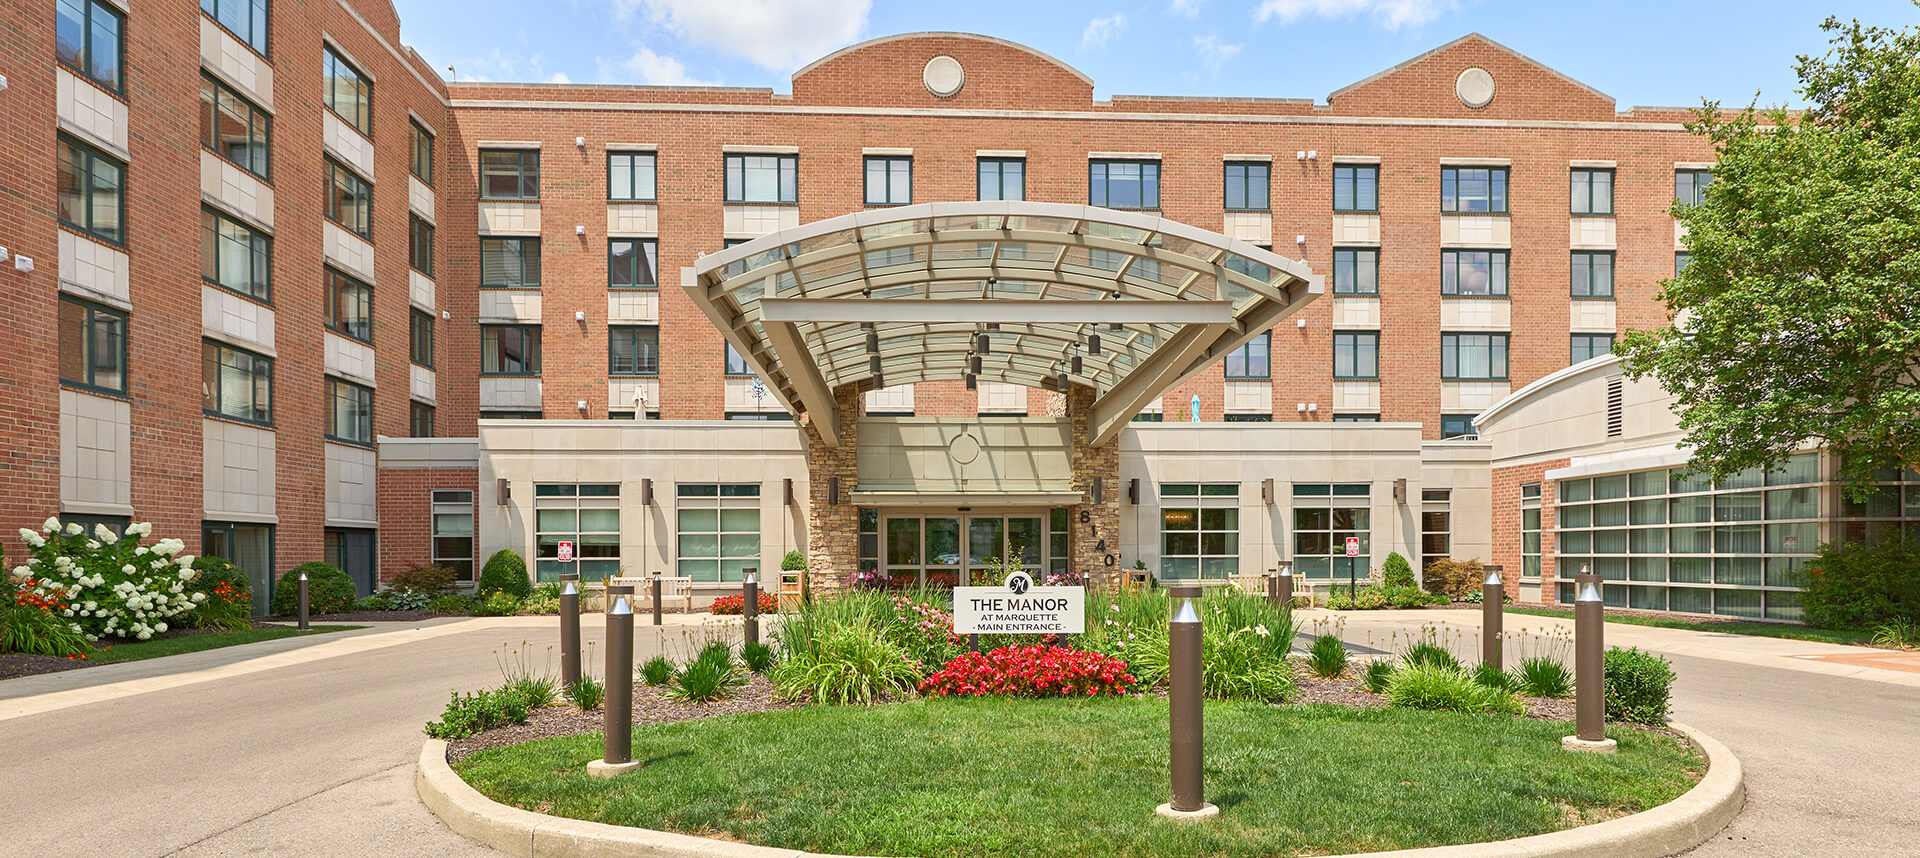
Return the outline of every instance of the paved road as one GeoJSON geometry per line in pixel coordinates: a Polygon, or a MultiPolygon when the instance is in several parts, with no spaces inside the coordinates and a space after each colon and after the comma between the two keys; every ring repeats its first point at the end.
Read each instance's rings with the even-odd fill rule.
{"type": "MultiPolygon", "coordinates": [[[[496,855],[445,830],[417,801],[410,781],[422,723],[438,714],[449,691],[498,683],[494,649],[526,641],[539,660],[554,638],[551,619],[503,618],[444,621],[266,644],[0,683],[0,802],[6,810],[0,856],[89,856],[487,856],[496,855]]],[[[1694,856],[1871,856],[1920,854],[1920,675],[1812,663],[1793,656],[1829,652],[1823,645],[1734,640],[1667,630],[1625,630],[1609,625],[1615,641],[1671,650],[1680,675],[1675,716],[1720,738],[1745,761],[1749,780],[1749,810],[1694,856]]],[[[1394,628],[1410,629],[1438,615],[1385,614],[1351,620],[1346,637],[1385,639],[1394,628]]],[[[678,652],[688,647],[685,628],[669,630],[667,644],[678,652]]],[[[642,655],[657,651],[661,642],[642,637],[642,655]]],[[[1470,626],[1472,613],[1443,618],[1470,626]]],[[[599,639],[597,624],[589,617],[588,638],[599,639]]]]}

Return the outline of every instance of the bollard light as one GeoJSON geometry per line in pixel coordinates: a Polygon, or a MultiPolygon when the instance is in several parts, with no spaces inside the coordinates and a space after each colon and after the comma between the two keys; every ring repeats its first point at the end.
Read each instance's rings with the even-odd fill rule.
{"type": "Polygon", "coordinates": [[[560,625],[562,672],[562,688],[571,689],[580,682],[582,663],[579,606],[579,593],[576,583],[577,575],[561,575],[560,610],[560,625]]]}
{"type": "Polygon", "coordinates": [[[1503,669],[1503,613],[1504,589],[1498,572],[1490,572],[1483,585],[1483,664],[1491,665],[1497,669],[1503,669]]]}
{"type": "Polygon", "coordinates": [[[1604,607],[1600,583],[1584,571],[1577,581],[1578,593],[1575,603],[1576,717],[1576,735],[1563,738],[1563,748],[1576,751],[1610,753],[1617,751],[1617,742],[1605,737],[1604,666],[1604,645],[1603,641],[1604,607]]]}
{"type": "Polygon", "coordinates": [[[617,593],[610,596],[612,600],[606,612],[607,659],[603,733],[603,758],[588,762],[587,772],[594,777],[609,778],[639,767],[640,763],[633,761],[631,752],[633,660],[634,629],[629,594],[617,593]]]}
{"type": "Polygon", "coordinates": [[[758,585],[756,572],[748,570],[743,583],[743,618],[745,641],[751,643],[759,643],[757,600],[758,596],[758,585]]]}
{"type": "Polygon", "coordinates": [[[1279,594],[1279,603],[1284,606],[1290,606],[1293,598],[1294,578],[1290,564],[1284,564],[1280,567],[1278,580],[1279,594]]]}
{"type": "Polygon", "coordinates": [[[656,573],[652,578],[650,588],[652,625],[657,626],[663,625],[662,606],[662,583],[660,575],[656,573]]]}
{"type": "Polygon", "coordinates": [[[1197,586],[1170,587],[1173,614],[1169,625],[1170,721],[1170,759],[1171,801],[1156,808],[1156,814],[1173,819],[1196,820],[1218,816],[1219,808],[1203,799],[1202,623],[1196,605],[1201,591],[1197,586]]]}
{"type": "Polygon", "coordinates": [[[307,572],[302,571],[298,579],[298,629],[304,631],[309,630],[309,581],[307,572]]]}

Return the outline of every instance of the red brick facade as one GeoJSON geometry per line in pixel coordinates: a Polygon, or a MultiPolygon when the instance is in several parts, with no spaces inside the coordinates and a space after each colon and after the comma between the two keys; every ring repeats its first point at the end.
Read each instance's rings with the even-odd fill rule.
{"type": "Polygon", "coordinates": [[[1555,523],[1551,514],[1556,492],[1555,483],[1542,477],[1547,471],[1568,466],[1571,460],[1562,458],[1521,466],[1493,469],[1491,483],[1492,564],[1503,566],[1502,581],[1507,592],[1518,599],[1520,592],[1520,580],[1524,572],[1522,548],[1523,501],[1522,486],[1540,483],[1542,557],[1540,575],[1542,604],[1555,603],[1556,577],[1555,523]]]}

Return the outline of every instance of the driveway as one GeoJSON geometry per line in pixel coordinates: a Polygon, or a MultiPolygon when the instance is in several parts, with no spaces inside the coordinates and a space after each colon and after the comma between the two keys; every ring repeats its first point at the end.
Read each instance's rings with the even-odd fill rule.
{"type": "MultiPolygon", "coordinates": [[[[0,682],[0,806],[8,809],[0,855],[173,856],[260,855],[291,856],[496,856],[448,831],[418,803],[411,782],[423,723],[437,716],[450,692],[498,684],[497,649],[525,645],[539,665],[558,636],[553,618],[434,620],[0,682]]],[[[1675,715],[1726,742],[1748,767],[1749,808],[1721,835],[1691,854],[1701,856],[1915,855],[1914,833],[1920,830],[1920,673],[1819,660],[1820,656],[1858,654],[1858,649],[1608,625],[1609,641],[1669,652],[1679,673],[1675,715]]],[[[1347,615],[1346,638],[1379,642],[1437,619],[1473,633],[1474,612],[1391,612],[1347,615]]],[[[683,654],[696,644],[698,617],[675,617],[662,634],[642,625],[636,647],[642,659],[663,649],[683,654]]],[[[1515,617],[1508,626],[1542,627],[1558,621],[1515,617]]],[[[601,637],[597,615],[585,620],[588,640],[601,637]]]]}

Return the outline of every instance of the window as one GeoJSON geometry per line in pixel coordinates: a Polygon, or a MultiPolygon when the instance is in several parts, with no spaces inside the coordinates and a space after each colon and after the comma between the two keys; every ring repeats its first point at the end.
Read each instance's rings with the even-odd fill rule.
{"type": "Polygon", "coordinates": [[[1442,294],[1449,296],[1508,296],[1508,270],[1509,252],[1502,250],[1443,250],[1441,256],[1442,294]]]}
{"type": "Polygon", "coordinates": [[[1162,580],[1225,579],[1239,570],[1238,519],[1238,483],[1181,483],[1161,485],[1161,556],[1159,576],[1162,580]]]}
{"type": "Polygon", "coordinates": [[[797,155],[762,155],[730,154],[725,156],[725,203],[780,203],[791,204],[797,202],[797,155]]]}
{"type": "Polygon", "coordinates": [[[253,613],[262,617],[268,613],[273,586],[274,526],[214,521],[202,521],[202,555],[225,558],[247,572],[253,595],[253,613]]]}
{"type": "Polygon", "coordinates": [[[560,573],[570,571],[579,573],[583,580],[599,580],[619,573],[620,564],[620,517],[618,484],[535,484],[536,527],[536,576],[539,581],[557,581],[560,573]],[[557,556],[560,542],[573,542],[573,561],[561,562],[557,556]]]}
{"type": "Polygon", "coordinates": [[[410,122],[411,139],[410,150],[410,173],[428,186],[433,186],[433,178],[435,151],[435,136],[417,122],[410,122]]]}
{"type": "Polygon", "coordinates": [[[1261,380],[1270,378],[1270,332],[1263,332],[1256,337],[1228,354],[1225,361],[1225,378],[1229,380],[1261,380]]]}
{"type": "Polygon", "coordinates": [[[1687,266],[1693,256],[1692,252],[1682,251],[1675,252],[1674,271],[1675,276],[1678,276],[1687,266]]]}
{"type": "Polygon", "coordinates": [[[361,592],[371,592],[377,588],[374,557],[375,529],[324,528],[323,533],[323,562],[345,573],[361,592]]]}
{"type": "Polygon", "coordinates": [[[209,208],[202,208],[202,276],[205,281],[262,302],[270,302],[271,238],[241,222],[209,208]]]}
{"type": "Polygon", "coordinates": [[[1571,189],[1571,214],[1576,215],[1613,215],[1613,185],[1614,171],[1610,169],[1572,169],[1570,173],[1571,189]]]}
{"type": "Polygon", "coordinates": [[[1223,422],[1253,422],[1268,423],[1273,422],[1271,413],[1233,412],[1223,414],[1223,422]]]}
{"type": "Polygon", "coordinates": [[[418,216],[410,213],[409,262],[412,268],[429,277],[433,276],[433,248],[434,226],[418,216]]]}
{"type": "Polygon", "coordinates": [[[1571,337],[1571,353],[1570,360],[1573,365],[1590,359],[1611,353],[1615,339],[1614,334],[1573,333],[1571,337]]]}
{"type": "Polygon", "coordinates": [[[1614,298],[1614,253],[1610,251],[1572,251],[1570,265],[1570,280],[1571,296],[1575,298],[1614,298]]]}
{"type": "Polygon", "coordinates": [[[912,161],[910,157],[883,156],[869,156],[864,159],[865,187],[865,204],[871,206],[904,205],[912,202],[912,161]]]}
{"type": "Polygon", "coordinates": [[[1024,159],[1002,158],[980,158],[977,163],[978,177],[978,198],[983,201],[1009,200],[1016,201],[1025,200],[1024,159]]]}
{"type": "Polygon", "coordinates": [[[480,287],[485,288],[538,289],[541,285],[541,240],[534,238],[483,238],[479,241],[482,268],[480,287]]]}
{"type": "Polygon", "coordinates": [[[269,24],[269,11],[268,0],[201,0],[200,5],[203,12],[264,57],[268,52],[269,24]]]}
{"type": "Polygon", "coordinates": [[[326,327],[363,342],[371,342],[372,286],[328,267],[325,271],[326,287],[326,327]]]}
{"type": "Polygon", "coordinates": [[[428,312],[415,308],[410,308],[410,359],[413,363],[429,369],[433,368],[434,356],[434,317],[428,312]]]}
{"type": "Polygon", "coordinates": [[[1333,379],[1338,380],[1378,380],[1378,358],[1379,332],[1336,331],[1333,336],[1334,354],[1333,379]]]}
{"type": "Polygon", "coordinates": [[[1434,559],[1450,557],[1450,511],[1448,498],[1442,497],[1437,501],[1424,499],[1424,492],[1421,516],[1421,560],[1423,564],[1434,559]]]}
{"type": "Polygon", "coordinates": [[[123,43],[124,17],[109,4],[95,0],[56,0],[56,55],[60,62],[116,93],[123,92],[122,72],[124,49],[123,43]]]}
{"type": "Polygon", "coordinates": [[[1487,168],[1443,167],[1441,171],[1441,212],[1446,213],[1504,213],[1508,212],[1506,194],[1508,169],[1504,167],[1487,168]]]}
{"type": "Polygon", "coordinates": [[[1442,333],[1442,380],[1447,381],[1503,381],[1508,379],[1508,353],[1509,333],[1442,333]]]}
{"type": "Polygon", "coordinates": [[[1156,209],[1160,208],[1159,163],[1154,161],[1092,160],[1090,164],[1090,204],[1117,209],[1156,209]]]}
{"type": "Polygon", "coordinates": [[[539,375],[541,359],[540,352],[541,329],[536,325],[482,325],[481,364],[481,375],[539,375]]]}
{"type": "Polygon", "coordinates": [[[409,404],[409,436],[417,438],[434,437],[435,406],[410,399],[409,404]]]}
{"type": "Polygon", "coordinates": [[[117,310],[62,295],[59,308],[59,356],[61,380],[66,384],[123,395],[126,390],[127,315],[117,310]]]}
{"type": "Polygon", "coordinates": [[[337,115],[365,136],[371,138],[371,83],[363,74],[339,56],[331,47],[323,48],[324,103],[337,115]]]}
{"type": "Polygon", "coordinates": [[[1337,413],[1333,415],[1332,422],[1337,423],[1380,423],[1380,415],[1376,413],[1337,413]]]}
{"type": "Polygon", "coordinates": [[[1704,169],[1676,169],[1675,174],[1675,198],[1679,205],[1696,205],[1703,201],[1706,188],[1712,183],[1712,171],[1704,169]]]}
{"type": "Polygon", "coordinates": [[[210,340],[203,340],[203,412],[209,415],[267,425],[272,423],[272,359],[210,340]]]}
{"type": "Polygon", "coordinates": [[[1537,578],[1542,575],[1541,526],[1541,483],[1521,485],[1522,506],[1521,537],[1522,577],[1537,578]]]}
{"type": "Polygon", "coordinates": [[[325,215],[329,219],[371,243],[371,201],[372,188],[365,180],[329,157],[324,159],[327,176],[325,215]]]}
{"type": "Polygon", "coordinates": [[[467,490],[434,490],[430,494],[432,522],[432,559],[435,564],[454,570],[456,581],[473,581],[474,529],[473,491],[467,490]]]}
{"type": "Polygon", "coordinates": [[[200,138],[203,146],[226,160],[263,179],[270,179],[270,136],[271,120],[268,114],[240,96],[229,87],[203,71],[200,88],[200,138]]]}
{"type": "Polygon", "coordinates": [[[330,411],[326,437],[331,440],[368,445],[373,444],[372,415],[372,389],[328,376],[326,380],[330,411]]]}
{"type": "Polygon", "coordinates": [[[1379,169],[1377,165],[1336,165],[1333,169],[1333,209],[1337,212],[1378,212],[1378,175],[1379,169]]]}
{"type": "Polygon", "coordinates": [[[1370,485],[1365,483],[1341,484],[1295,483],[1291,492],[1294,523],[1293,563],[1296,575],[1311,579],[1362,577],[1368,573],[1370,559],[1370,485]],[[1344,556],[1347,538],[1357,539],[1359,555],[1355,557],[1344,556]]]}
{"type": "Polygon", "coordinates": [[[61,134],[58,139],[57,183],[58,187],[57,214],[61,222],[115,244],[124,243],[124,164],[95,149],[61,134]]]}
{"type": "Polygon", "coordinates": [[[696,582],[742,581],[747,568],[760,569],[760,484],[678,484],[676,518],[677,573],[696,582]]]}
{"type": "Polygon", "coordinates": [[[654,201],[657,197],[656,155],[652,152],[608,152],[608,200],[613,201],[654,201]]]}
{"type": "Polygon", "coordinates": [[[1163,414],[1160,412],[1143,412],[1135,413],[1129,422],[1143,422],[1158,423],[1163,422],[1163,414]]]}
{"type": "Polygon", "coordinates": [[[1378,266],[1379,250],[1375,248],[1334,248],[1333,291],[1335,295],[1378,295],[1378,266]]]}
{"type": "Polygon", "coordinates": [[[539,150],[479,150],[482,200],[538,200],[540,195],[539,150]]]}
{"type": "Polygon", "coordinates": [[[1475,415],[1467,414],[1442,414],[1440,429],[1442,439],[1478,435],[1472,422],[1475,415]]]}
{"type": "Polygon", "coordinates": [[[732,344],[729,342],[724,344],[725,352],[724,375],[731,377],[754,377],[755,373],[745,360],[734,348],[732,344]]]}
{"type": "Polygon", "coordinates": [[[1224,165],[1224,208],[1229,211],[1265,211],[1269,209],[1270,165],[1265,163],[1241,163],[1229,162],[1224,165]]]}
{"type": "Polygon", "coordinates": [[[724,412],[724,419],[731,421],[791,421],[795,419],[792,415],[785,412],[724,412]]]}
{"type": "Polygon", "coordinates": [[[486,420],[538,420],[543,418],[543,413],[539,411],[495,410],[481,410],[478,415],[479,419],[486,420]]]}
{"type": "Polygon", "coordinates": [[[609,243],[609,288],[622,289],[657,289],[657,239],[612,239],[609,243]]]}
{"type": "Polygon", "coordinates": [[[609,374],[616,376],[657,376],[659,371],[658,336],[658,326],[614,326],[609,329],[609,374]]]}

